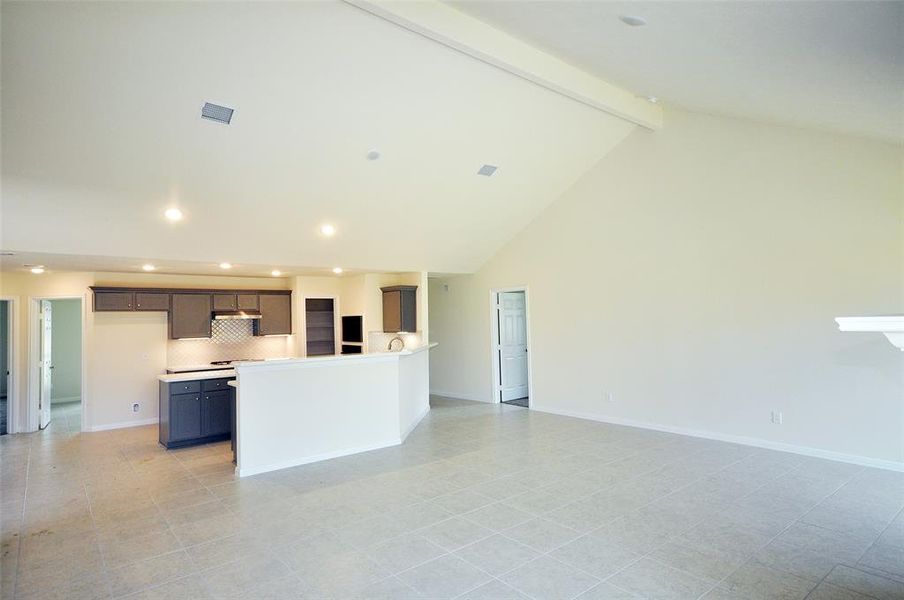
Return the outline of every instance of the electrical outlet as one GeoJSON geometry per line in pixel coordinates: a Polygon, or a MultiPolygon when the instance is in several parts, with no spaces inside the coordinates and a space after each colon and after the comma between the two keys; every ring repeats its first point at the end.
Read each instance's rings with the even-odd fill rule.
{"type": "Polygon", "coordinates": [[[783,422],[783,413],[780,411],[771,411],[771,423],[781,425],[783,422]]]}
{"type": "Polygon", "coordinates": [[[132,412],[134,413],[138,413],[140,410],[140,404],[138,403],[133,403],[132,408],[132,412]]]}

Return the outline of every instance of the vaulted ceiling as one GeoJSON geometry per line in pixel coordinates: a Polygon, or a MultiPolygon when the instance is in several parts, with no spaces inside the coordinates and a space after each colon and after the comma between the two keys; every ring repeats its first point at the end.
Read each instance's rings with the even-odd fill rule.
{"type": "Polygon", "coordinates": [[[853,134],[904,144],[904,2],[819,0],[803,2],[783,1],[619,1],[541,0],[500,2],[496,0],[449,0],[450,5],[608,81],[660,99],[663,103],[696,111],[853,134]],[[646,26],[629,27],[619,20],[620,15],[646,19],[646,26]]]}
{"type": "Polygon", "coordinates": [[[631,124],[518,77],[343,2],[246,3],[4,2],[2,6],[2,191],[0,248],[33,256],[74,255],[117,265],[195,261],[313,269],[473,271],[633,129],[631,124]],[[202,120],[198,113],[206,100],[236,108],[230,126],[202,120]],[[186,219],[173,225],[162,217],[169,206],[182,208],[186,219]],[[327,221],[339,230],[333,238],[323,238],[317,228],[327,221]],[[491,178],[476,175],[485,162],[500,167],[491,178]],[[378,161],[365,158],[371,148],[380,152],[378,161]]]}

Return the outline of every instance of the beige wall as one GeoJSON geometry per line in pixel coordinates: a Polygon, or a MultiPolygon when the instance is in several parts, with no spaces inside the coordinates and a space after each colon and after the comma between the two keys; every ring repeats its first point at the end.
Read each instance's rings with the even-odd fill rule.
{"type": "Polygon", "coordinates": [[[901,148],[865,140],[669,110],[662,132],[634,132],[474,275],[430,280],[430,339],[441,344],[431,354],[431,390],[483,401],[491,398],[490,288],[528,285],[534,407],[541,410],[690,431],[778,446],[782,444],[904,466],[904,358],[879,334],[839,333],[832,318],[844,315],[899,314],[904,310],[904,195],[901,148]],[[771,410],[783,411],[784,425],[770,423],[771,410]]]}
{"type": "MultiPolygon", "coordinates": [[[[301,276],[293,279],[293,286],[297,319],[294,324],[296,343],[296,355],[303,356],[305,347],[304,324],[304,299],[312,297],[335,297],[338,302],[338,317],[345,315],[362,315],[364,339],[366,344],[369,331],[382,331],[382,296],[381,287],[393,285],[418,285],[418,291],[416,301],[418,330],[424,331],[425,340],[428,327],[426,293],[427,274],[422,272],[410,273],[371,273],[354,275],[350,274],[339,277],[321,277],[301,276]]],[[[338,341],[340,333],[338,328],[336,333],[338,341]]]]}
{"type": "Polygon", "coordinates": [[[84,423],[88,429],[101,429],[152,422],[157,419],[157,376],[166,370],[167,319],[165,313],[95,313],[91,310],[92,300],[89,285],[120,285],[250,289],[288,289],[290,284],[288,279],[115,273],[48,273],[38,276],[27,273],[0,272],[0,296],[10,296],[16,300],[16,361],[14,367],[17,384],[15,401],[17,427],[21,432],[29,427],[26,421],[27,395],[28,305],[33,297],[74,296],[83,298],[85,379],[83,401],[84,423]],[[131,406],[136,401],[141,405],[139,413],[132,413],[131,406]]]}

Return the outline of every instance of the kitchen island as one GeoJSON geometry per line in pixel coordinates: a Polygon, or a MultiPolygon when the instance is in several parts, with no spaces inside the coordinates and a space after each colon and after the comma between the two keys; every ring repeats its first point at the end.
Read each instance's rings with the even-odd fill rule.
{"type": "Polygon", "coordinates": [[[306,358],[243,363],[236,364],[236,472],[242,477],[400,444],[429,411],[429,350],[435,343],[400,352],[306,358]]]}

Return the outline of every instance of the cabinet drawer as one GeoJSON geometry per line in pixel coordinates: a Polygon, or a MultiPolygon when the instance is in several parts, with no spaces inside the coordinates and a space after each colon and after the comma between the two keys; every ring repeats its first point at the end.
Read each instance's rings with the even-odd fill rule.
{"type": "Polygon", "coordinates": [[[231,379],[228,378],[224,379],[210,379],[201,381],[203,391],[228,390],[228,386],[227,384],[231,379]]]}
{"type": "Polygon", "coordinates": [[[201,381],[182,381],[180,382],[176,382],[170,383],[170,389],[169,387],[170,394],[182,394],[197,393],[201,391],[201,381]]]}

